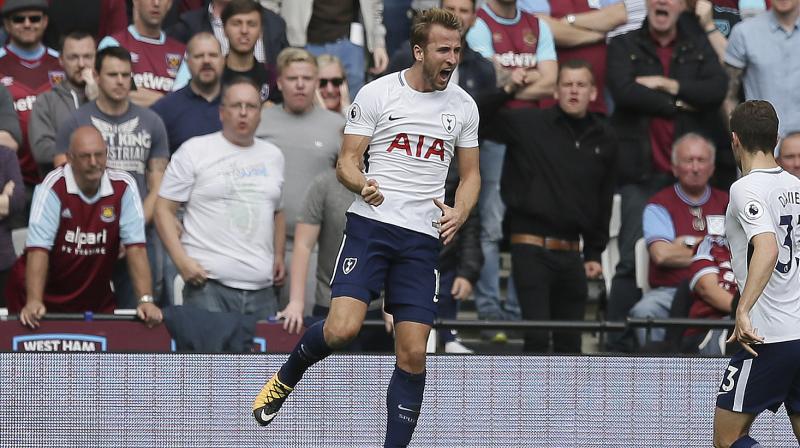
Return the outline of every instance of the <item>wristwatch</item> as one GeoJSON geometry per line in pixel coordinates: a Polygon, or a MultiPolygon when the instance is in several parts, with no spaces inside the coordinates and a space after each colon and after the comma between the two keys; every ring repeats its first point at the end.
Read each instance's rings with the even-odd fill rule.
{"type": "Polygon", "coordinates": [[[141,296],[138,302],[139,305],[147,303],[154,303],[154,299],[152,295],[148,294],[144,294],[146,295],[141,296]]]}
{"type": "Polygon", "coordinates": [[[576,21],[576,16],[573,14],[569,14],[565,16],[566,22],[570,25],[574,25],[574,24],[576,21]]]}

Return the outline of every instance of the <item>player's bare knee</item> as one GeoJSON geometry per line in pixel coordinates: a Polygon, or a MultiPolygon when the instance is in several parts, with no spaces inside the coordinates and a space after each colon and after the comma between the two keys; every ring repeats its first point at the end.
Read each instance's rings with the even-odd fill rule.
{"type": "Polygon", "coordinates": [[[398,366],[405,371],[414,374],[422,373],[425,369],[426,357],[425,345],[420,347],[408,347],[402,348],[398,347],[396,356],[398,366]]]}
{"type": "Polygon", "coordinates": [[[338,322],[326,321],[324,328],[324,335],[326,343],[333,349],[341,349],[348,345],[357,335],[360,329],[360,324],[351,322],[342,321],[338,322]]]}

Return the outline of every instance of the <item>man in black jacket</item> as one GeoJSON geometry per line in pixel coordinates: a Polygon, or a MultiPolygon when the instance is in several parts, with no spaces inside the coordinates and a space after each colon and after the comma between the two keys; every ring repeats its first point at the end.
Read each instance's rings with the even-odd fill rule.
{"type": "MultiPolygon", "coordinates": [[[[223,10],[231,0],[212,0],[207,8],[202,8],[181,14],[177,23],[168,29],[168,35],[184,43],[188,43],[189,39],[195,34],[201,31],[206,31],[214,34],[221,43],[224,53],[228,54],[229,44],[224,32],[221,16],[223,10]]],[[[278,15],[266,8],[262,8],[262,36],[256,44],[255,51],[256,59],[262,63],[267,63],[272,66],[277,66],[277,56],[281,50],[289,46],[286,34],[286,25],[284,20],[278,15]]]]}
{"type": "MultiPolygon", "coordinates": [[[[642,217],[645,204],[651,195],[674,182],[671,173],[670,153],[673,142],[683,134],[694,132],[708,137],[720,148],[729,146],[720,111],[727,87],[727,76],[706,36],[696,32],[697,20],[685,11],[681,0],[647,0],[648,12],[642,28],[613,38],[608,49],[607,79],[616,107],[610,121],[620,139],[619,179],[622,202],[619,242],[620,259],[610,293],[607,316],[611,320],[623,320],[642,293],[636,288],[634,248],[637,240],[642,237],[642,217]]],[[[722,152],[717,162],[717,177],[735,174],[729,152],[722,152]]],[[[607,349],[628,350],[628,344],[611,333],[607,349]]]]}
{"type": "MultiPolygon", "coordinates": [[[[506,96],[500,95],[480,102],[486,137],[503,141],[508,145],[501,182],[501,195],[507,207],[506,223],[510,231],[513,277],[524,320],[583,320],[588,291],[587,279],[601,276],[600,256],[608,241],[608,227],[615,182],[617,143],[614,133],[600,116],[588,112],[588,105],[598,94],[590,66],[586,61],[569,60],[560,66],[555,94],[558,104],[548,109],[523,109],[494,111],[514,93],[509,85],[505,89],[506,96]]],[[[553,335],[553,351],[558,352],[581,352],[581,333],[555,331],[553,335]]],[[[525,336],[525,351],[547,351],[549,346],[548,332],[532,331],[525,336]]]]}

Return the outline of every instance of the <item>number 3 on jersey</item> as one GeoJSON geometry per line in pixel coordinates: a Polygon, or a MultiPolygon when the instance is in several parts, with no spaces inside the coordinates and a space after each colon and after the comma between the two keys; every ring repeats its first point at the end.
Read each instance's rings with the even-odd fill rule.
{"type": "MultiPolygon", "coordinates": [[[[795,243],[792,222],[792,215],[781,215],[780,218],[779,225],[786,228],[786,235],[782,244],[787,249],[789,254],[787,262],[781,262],[783,252],[785,254],[785,250],[779,248],[779,255],[775,270],[784,274],[788,273],[792,268],[793,264],[800,264],[800,258],[794,256],[794,249],[795,243]]],[[[798,225],[800,225],[800,216],[798,216],[798,225]]]]}

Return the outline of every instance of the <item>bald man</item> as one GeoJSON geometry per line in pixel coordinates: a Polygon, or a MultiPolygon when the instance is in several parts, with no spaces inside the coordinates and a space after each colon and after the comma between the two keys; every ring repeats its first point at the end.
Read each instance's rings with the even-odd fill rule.
{"type": "Polygon", "coordinates": [[[135,181],[127,173],[106,168],[107,149],[101,134],[92,126],[81,126],[71,134],[66,164],[53,171],[35,189],[25,251],[13,267],[6,290],[9,312],[20,314],[20,323],[35,329],[46,312],[78,312],[113,313],[116,303],[110,284],[114,264],[123,245],[136,293],[140,298],[136,314],[150,326],[161,322],[161,312],[153,303],[150,273],[145,246],[144,216],[135,181]]]}
{"type": "Polygon", "coordinates": [[[800,177],[800,131],[794,131],[785,136],[781,141],[779,149],[778,163],[783,169],[797,177],[800,177]]]}

